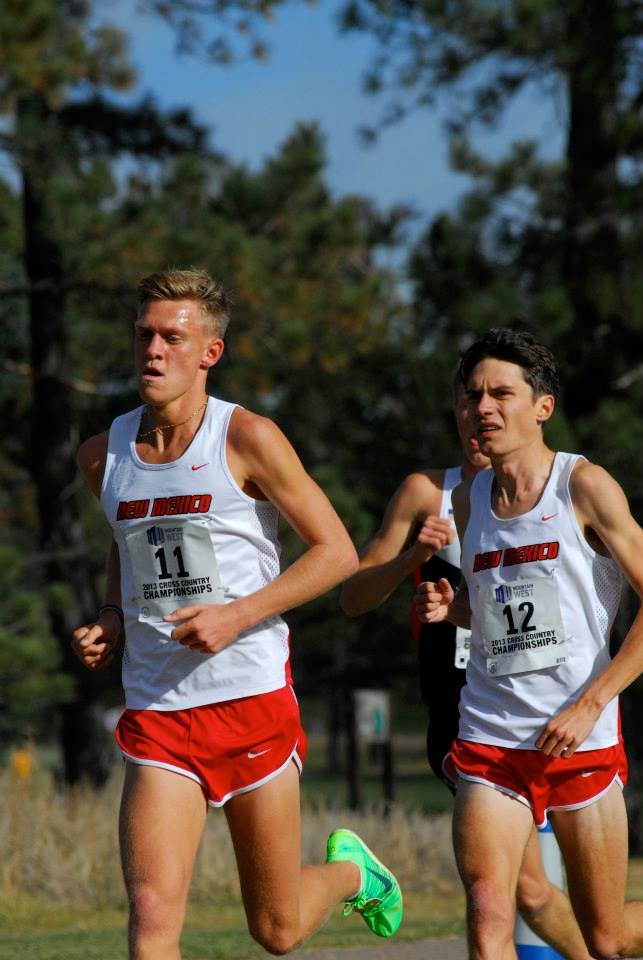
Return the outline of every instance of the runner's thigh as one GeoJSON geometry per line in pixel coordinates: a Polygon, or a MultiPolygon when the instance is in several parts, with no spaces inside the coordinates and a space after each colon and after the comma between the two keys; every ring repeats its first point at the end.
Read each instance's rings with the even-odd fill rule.
{"type": "Polygon", "coordinates": [[[299,908],[301,861],[301,844],[299,772],[292,762],[283,772],[258,788],[237,796],[226,802],[225,809],[237,861],[244,905],[249,919],[270,916],[279,918],[281,922],[299,924],[299,908]]]}
{"type": "Polygon", "coordinates": [[[525,849],[533,827],[533,817],[529,808],[512,797],[488,786],[460,779],[458,782],[453,824],[455,853],[459,871],[466,888],[482,880],[499,892],[513,897],[525,849]]]}
{"type": "Polygon", "coordinates": [[[127,762],[120,814],[120,830],[121,852],[125,882],[130,894],[142,884],[151,884],[158,892],[171,899],[187,897],[195,857],[206,820],[207,806],[201,787],[191,779],[158,767],[136,764],[127,762]]]}
{"type": "Polygon", "coordinates": [[[627,869],[628,847],[626,811],[621,787],[615,782],[600,799],[576,811],[552,811],[550,815],[565,863],[569,896],[580,926],[586,936],[595,928],[613,934],[618,940],[622,929],[627,869]]]}

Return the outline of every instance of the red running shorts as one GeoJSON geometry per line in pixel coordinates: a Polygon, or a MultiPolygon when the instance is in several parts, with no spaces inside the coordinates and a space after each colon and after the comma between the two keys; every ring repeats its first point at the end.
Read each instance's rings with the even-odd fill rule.
{"type": "Polygon", "coordinates": [[[628,769],[623,743],[603,749],[575,752],[570,758],[555,758],[547,756],[540,751],[509,748],[456,739],[445,761],[445,768],[450,776],[454,768],[457,775],[462,779],[487,785],[516,799],[530,808],[537,827],[544,827],[549,811],[579,809],[600,799],[615,781],[623,787],[627,781],[628,769]]]}
{"type": "Polygon", "coordinates": [[[287,686],[268,693],[175,711],[125,710],[119,721],[115,736],[124,758],[133,763],[163,768],[192,779],[201,786],[209,805],[220,808],[232,797],[259,787],[278,775],[293,761],[300,772],[305,759],[307,742],[300,720],[298,704],[292,686],[287,686]]]}

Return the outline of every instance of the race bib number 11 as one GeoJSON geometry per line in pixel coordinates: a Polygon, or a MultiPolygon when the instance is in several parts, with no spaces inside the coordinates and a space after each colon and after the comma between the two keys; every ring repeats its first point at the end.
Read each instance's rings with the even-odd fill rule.
{"type": "Polygon", "coordinates": [[[501,676],[545,669],[566,662],[568,645],[564,630],[556,579],[553,575],[486,587],[481,592],[482,636],[486,657],[488,674],[501,676]]]}
{"type": "Polygon", "coordinates": [[[173,521],[135,529],[126,534],[126,541],[131,560],[136,598],[139,609],[139,619],[145,621],[158,620],[175,609],[193,604],[217,604],[225,602],[220,582],[217,564],[209,533],[204,522],[190,520],[181,522],[173,521]]]}

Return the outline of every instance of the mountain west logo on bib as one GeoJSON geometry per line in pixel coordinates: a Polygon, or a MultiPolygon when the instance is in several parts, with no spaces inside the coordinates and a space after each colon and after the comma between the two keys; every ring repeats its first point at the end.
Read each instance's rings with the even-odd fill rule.
{"type": "Polygon", "coordinates": [[[183,543],[183,528],[180,526],[170,527],[152,526],[146,532],[148,543],[152,546],[158,546],[167,543],[183,543]]]}
{"type": "Polygon", "coordinates": [[[152,526],[147,532],[147,538],[149,545],[158,546],[165,542],[165,535],[163,529],[157,526],[152,526]]]}

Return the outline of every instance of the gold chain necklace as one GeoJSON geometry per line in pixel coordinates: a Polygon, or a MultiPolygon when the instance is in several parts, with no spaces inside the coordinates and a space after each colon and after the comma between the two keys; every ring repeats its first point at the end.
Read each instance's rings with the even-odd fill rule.
{"type": "Polygon", "coordinates": [[[165,430],[172,429],[183,425],[189,421],[206,408],[208,401],[208,397],[206,397],[205,401],[186,418],[182,421],[175,423],[157,425],[150,430],[144,433],[138,432],[136,439],[140,441],[152,436],[157,433],[161,433],[165,430]]]}

